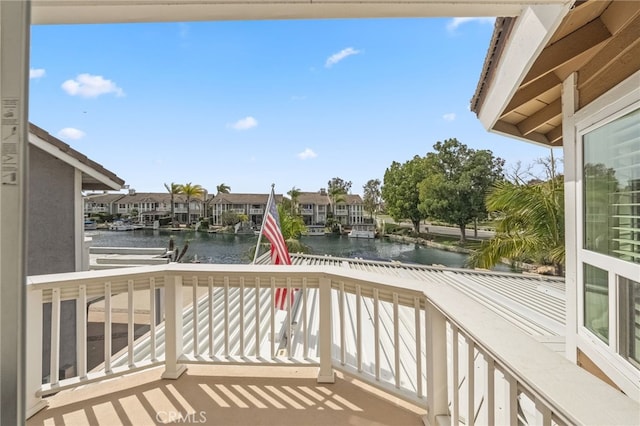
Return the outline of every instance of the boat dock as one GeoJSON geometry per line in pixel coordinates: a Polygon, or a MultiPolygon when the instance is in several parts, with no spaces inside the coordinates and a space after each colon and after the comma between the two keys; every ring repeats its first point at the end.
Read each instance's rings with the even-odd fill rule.
{"type": "Polygon", "coordinates": [[[170,263],[167,248],[113,247],[89,247],[89,270],[95,270],[110,269],[137,266],[144,266],[164,264],[170,263]]]}

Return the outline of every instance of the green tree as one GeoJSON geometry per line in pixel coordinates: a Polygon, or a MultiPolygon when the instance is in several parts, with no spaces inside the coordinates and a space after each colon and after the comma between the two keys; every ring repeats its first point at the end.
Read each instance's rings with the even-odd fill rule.
{"type": "Polygon", "coordinates": [[[349,193],[352,185],[352,181],[346,181],[338,177],[334,177],[328,181],[328,191],[330,191],[335,188],[338,188],[342,190],[342,193],[346,194],[349,193]]]}
{"type": "MultiPolygon", "coordinates": [[[[289,208],[288,208],[283,204],[278,204],[277,207],[281,232],[285,241],[287,248],[290,253],[305,253],[309,252],[309,248],[300,242],[300,237],[306,228],[302,218],[298,215],[292,214],[289,208]]],[[[262,238],[260,246],[263,248],[269,248],[269,242],[267,238],[262,238]]],[[[256,247],[254,247],[249,251],[249,256],[253,259],[256,247]]]]}
{"type": "Polygon", "coordinates": [[[564,219],[564,188],[562,176],[556,176],[546,181],[527,184],[503,181],[496,184],[487,197],[487,206],[489,210],[500,215],[497,221],[495,237],[482,243],[480,249],[473,253],[469,260],[470,267],[491,268],[503,258],[514,260],[524,260],[553,265],[556,275],[562,275],[565,260],[564,219]]]}
{"type": "Polygon", "coordinates": [[[281,231],[283,236],[285,240],[295,239],[299,239],[305,229],[304,223],[301,217],[298,215],[293,214],[281,204],[277,206],[280,223],[281,231]]]}
{"type": "Polygon", "coordinates": [[[182,194],[183,190],[183,186],[179,184],[173,182],[170,184],[164,183],[165,188],[169,192],[170,196],[170,202],[171,204],[170,209],[171,213],[171,218],[172,222],[175,221],[174,204],[174,196],[177,195],[182,194]]]}
{"type": "Polygon", "coordinates": [[[424,180],[426,175],[425,159],[416,155],[413,159],[406,161],[403,165],[395,161],[386,169],[381,190],[382,199],[384,200],[387,213],[397,222],[404,220],[410,220],[414,227],[415,232],[418,233],[420,222],[427,217],[418,207],[419,203],[419,195],[418,184],[424,180]]]}
{"type": "Polygon", "coordinates": [[[328,186],[327,193],[331,201],[331,209],[332,217],[335,221],[335,213],[337,204],[346,200],[345,196],[350,190],[352,184],[351,181],[345,181],[339,177],[335,177],[328,181],[328,186]]]}
{"type": "Polygon", "coordinates": [[[460,240],[463,244],[466,240],[466,228],[468,224],[487,217],[487,212],[484,200],[490,188],[497,182],[503,179],[503,172],[504,160],[494,157],[490,150],[475,150],[469,148],[455,139],[449,139],[442,142],[437,142],[434,146],[435,152],[427,153],[425,158],[426,176],[418,185],[419,195],[419,209],[427,217],[457,225],[460,230],[460,240]]]}
{"type": "Polygon", "coordinates": [[[381,182],[379,179],[370,179],[363,187],[363,196],[364,210],[369,212],[371,219],[377,213],[379,208],[381,197],[381,188],[380,190],[381,182]]]}
{"type": "Polygon", "coordinates": [[[190,202],[191,198],[200,197],[204,191],[204,189],[201,185],[195,184],[195,185],[190,182],[189,183],[182,185],[182,194],[186,195],[187,211],[187,222],[189,225],[191,220],[190,211],[190,202]]]}
{"type": "Polygon", "coordinates": [[[218,194],[220,193],[224,193],[228,194],[230,191],[231,187],[227,185],[224,183],[220,183],[222,184],[217,185],[216,189],[218,194]]]}
{"type": "Polygon", "coordinates": [[[298,204],[298,198],[302,191],[294,186],[291,190],[286,193],[291,197],[291,213],[294,214],[297,212],[298,204]]]}
{"type": "Polygon", "coordinates": [[[231,211],[224,211],[220,216],[220,220],[222,225],[225,226],[232,226],[240,222],[241,218],[239,214],[235,212],[231,211]]]}

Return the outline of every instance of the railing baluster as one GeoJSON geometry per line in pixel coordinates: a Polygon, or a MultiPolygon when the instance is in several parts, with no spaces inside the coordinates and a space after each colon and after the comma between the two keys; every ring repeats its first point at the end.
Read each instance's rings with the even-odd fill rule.
{"type": "Polygon", "coordinates": [[[380,381],[380,341],[379,318],[379,292],[378,288],[373,288],[374,314],[374,334],[375,372],[375,376],[376,380],[380,381]]]}
{"type": "Polygon", "coordinates": [[[293,290],[291,284],[291,278],[287,277],[286,282],[286,286],[287,290],[286,295],[287,317],[286,331],[287,353],[289,359],[293,358],[292,357],[292,323],[293,319],[292,312],[292,300],[293,290]]]}
{"type": "Polygon", "coordinates": [[[394,356],[395,384],[396,388],[400,388],[401,375],[400,364],[400,350],[399,327],[400,327],[399,320],[398,293],[394,291],[393,296],[393,308],[394,342],[394,356]]]}
{"type": "Polygon", "coordinates": [[[51,314],[51,329],[50,378],[51,385],[57,385],[59,381],[59,363],[60,341],[60,291],[57,287],[52,289],[51,314]]]}
{"type": "Polygon", "coordinates": [[[128,363],[129,367],[134,366],[134,359],[133,355],[134,349],[133,345],[134,343],[134,314],[135,310],[134,301],[134,280],[128,280],[127,295],[128,304],[127,319],[128,332],[127,334],[128,340],[127,349],[128,363]]]}
{"type": "Polygon", "coordinates": [[[487,412],[487,424],[491,425],[495,424],[495,365],[494,360],[488,353],[484,353],[484,357],[486,362],[486,375],[487,373],[485,395],[484,401],[486,406],[487,412]]]}
{"type": "Polygon", "coordinates": [[[224,283],[224,337],[225,357],[229,357],[230,353],[229,336],[230,331],[229,329],[230,325],[229,316],[229,277],[225,276],[223,281],[224,283]]]}
{"type": "Polygon", "coordinates": [[[48,405],[48,401],[41,396],[38,392],[42,389],[43,337],[43,293],[41,289],[36,289],[27,287],[26,294],[26,333],[25,337],[26,353],[25,362],[27,367],[25,373],[25,385],[26,387],[25,398],[26,418],[30,417],[48,405]]]}
{"type": "Polygon", "coordinates": [[[426,348],[427,397],[428,415],[428,423],[432,425],[438,424],[435,418],[448,414],[447,366],[447,344],[446,321],[445,316],[432,304],[426,299],[425,328],[426,340],[425,344],[426,348]]]}
{"type": "Polygon", "coordinates": [[[150,358],[153,363],[157,360],[156,351],[157,351],[156,346],[156,297],[155,278],[151,276],[149,286],[149,297],[150,309],[149,313],[150,333],[150,358]]]}
{"type": "Polygon", "coordinates": [[[303,358],[306,359],[308,358],[308,351],[309,347],[308,342],[308,321],[307,314],[308,316],[307,307],[307,278],[305,277],[302,281],[302,295],[301,293],[302,301],[302,320],[303,342],[303,358]]]}
{"type": "Polygon", "coordinates": [[[356,288],[356,331],[357,363],[357,371],[361,373],[362,371],[362,304],[361,285],[357,283],[356,288]]]}
{"type": "Polygon", "coordinates": [[[245,326],[244,302],[245,284],[244,277],[240,277],[240,295],[239,318],[239,323],[240,353],[243,358],[245,355],[245,336],[244,338],[245,326]]]}
{"type": "Polygon", "coordinates": [[[187,370],[186,365],[178,363],[184,352],[183,313],[183,277],[180,275],[175,276],[166,274],[164,278],[165,285],[165,370],[161,377],[165,379],[177,379],[187,370]]]}
{"type": "Polygon", "coordinates": [[[256,276],[255,283],[255,343],[255,356],[260,358],[260,326],[261,322],[260,311],[260,278],[256,276]]]}
{"type": "Polygon", "coordinates": [[[518,386],[516,378],[506,372],[503,372],[505,380],[505,420],[504,418],[506,424],[518,424],[518,386]]]}
{"type": "Polygon", "coordinates": [[[272,359],[276,358],[275,345],[275,285],[275,277],[271,277],[271,281],[270,285],[271,289],[271,295],[270,312],[271,316],[270,321],[270,350],[272,359]]]}
{"type": "Polygon", "coordinates": [[[345,330],[346,326],[345,321],[345,298],[344,283],[342,280],[339,284],[339,296],[338,303],[339,313],[340,335],[340,361],[343,366],[345,364],[346,354],[346,334],[345,330]]]}
{"type": "Polygon", "coordinates": [[[535,398],[535,406],[536,412],[535,425],[540,426],[551,426],[551,411],[549,407],[545,404],[538,398],[535,398]]]}
{"type": "Polygon", "coordinates": [[[199,356],[199,320],[198,297],[198,277],[193,275],[192,280],[192,304],[193,322],[192,326],[193,336],[193,356],[199,356]]]}
{"type": "Polygon", "coordinates": [[[319,284],[319,314],[320,318],[319,325],[319,347],[320,367],[317,381],[320,383],[335,383],[335,374],[332,367],[333,362],[332,349],[333,342],[332,335],[332,313],[331,280],[327,278],[321,278],[319,284]]]}
{"type": "Polygon", "coordinates": [[[112,372],[111,367],[112,338],[112,323],[111,300],[111,282],[106,282],[104,289],[105,294],[104,295],[104,357],[105,373],[109,374],[112,372]]]}
{"type": "Polygon", "coordinates": [[[86,378],[87,372],[87,308],[86,285],[81,283],[78,288],[79,293],[76,305],[76,330],[77,336],[76,340],[77,358],[77,376],[82,379],[86,378]]]}
{"type": "Polygon", "coordinates": [[[215,324],[214,319],[214,286],[213,288],[214,281],[213,277],[209,275],[208,280],[208,305],[209,327],[209,357],[215,357],[214,338],[214,328],[215,324]]]}
{"type": "Polygon", "coordinates": [[[467,369],[466,373],[467,375],[466,379],[467,385],[467,400],[468,400],[466,425],[471,426],[475,425],[475,358],[474,360],[475,350],[474,343],[469,336],[464,336],[467,344],[467,369]]]}
{"type": "Polygon", "coordinates": [[[421,341],[420,300],[418,297],[414,297],[414,324],[415,330],[414,334],[416,339],[415,344],[416,377],[417,395],[419,399],[423,397],[422,363],[421,350],[421,341]]]}
{"type": "Polygon", "coordinates": [[[459,365],[459,330],[457,326],[450,322],[452,333],[452,341],[451,345],[452,351],[452,401],[451,406],[452,420],[452,424],[458,425],[460,422],[459,418],[460,412],[460,398],[459,400],[460,390],[459,365]]]}

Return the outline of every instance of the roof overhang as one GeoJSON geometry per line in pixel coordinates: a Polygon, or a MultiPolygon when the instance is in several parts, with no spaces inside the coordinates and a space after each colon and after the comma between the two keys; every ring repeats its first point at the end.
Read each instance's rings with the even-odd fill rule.
{"type": "Polygon", "coordinates": [[[497,19],[493,38],[471,107],[487,130],[548,147],[562,147],[562,83],[570,74],[577,73],[578,110],[638,71],[640,67],[640,1],[580,0],[570,5],[563,5],[561,14],[548,15],[552,7],[531,6],[515,19],[497,19]]]}
{"type": "Polygon", "coordinates": [[[118,190],[122,188],[124,181],[112,172],[72,148],[67,144],[56,138],[37,126],[30,124],[29,135],[29,143],[41,149],[56,158],[73,167],[82,173],[82,190],[118,190]]]}
{"type": "Polygon", "coordinates": [[[402,0],[398,1],[382,0],[230,0],[39,0],[33,0],[31,18],[33,24],[113,23],[130,22],[161,22],[284,19],[361,18],[398,17],[458,17],[491,16],[518,16],[530,3],[543,8],[549,5],[568,3],[570,0],[402,0]]]}

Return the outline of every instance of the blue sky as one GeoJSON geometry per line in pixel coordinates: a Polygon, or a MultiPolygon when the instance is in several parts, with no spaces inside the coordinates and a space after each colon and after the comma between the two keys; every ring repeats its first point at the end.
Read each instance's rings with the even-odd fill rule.
{"type": "Polygon", "coordinates": [[[274,182],[277,193],[285,193],[294,186],[304,191],[318,191],[334,176],[353,182],[352,193],[362,193],[362,186],[370,179],[383,179],[385,169],[394,161],[402,162],[431,151],[435,142],[453,137],[475,149],[489,149],[506,160],[508,169],[520,161],[525,165],[549,154],[547,149],[486,132],[469,108],[492,32],[494,19],[390,19],[214,22],[47,26],[32,26],[31,43],[30,120],[118,175],[139,192],[160,192],[168,182],[200,184],[213,193],[217,184],[226,183],[234,193],[267,193],[274,182]]]}

